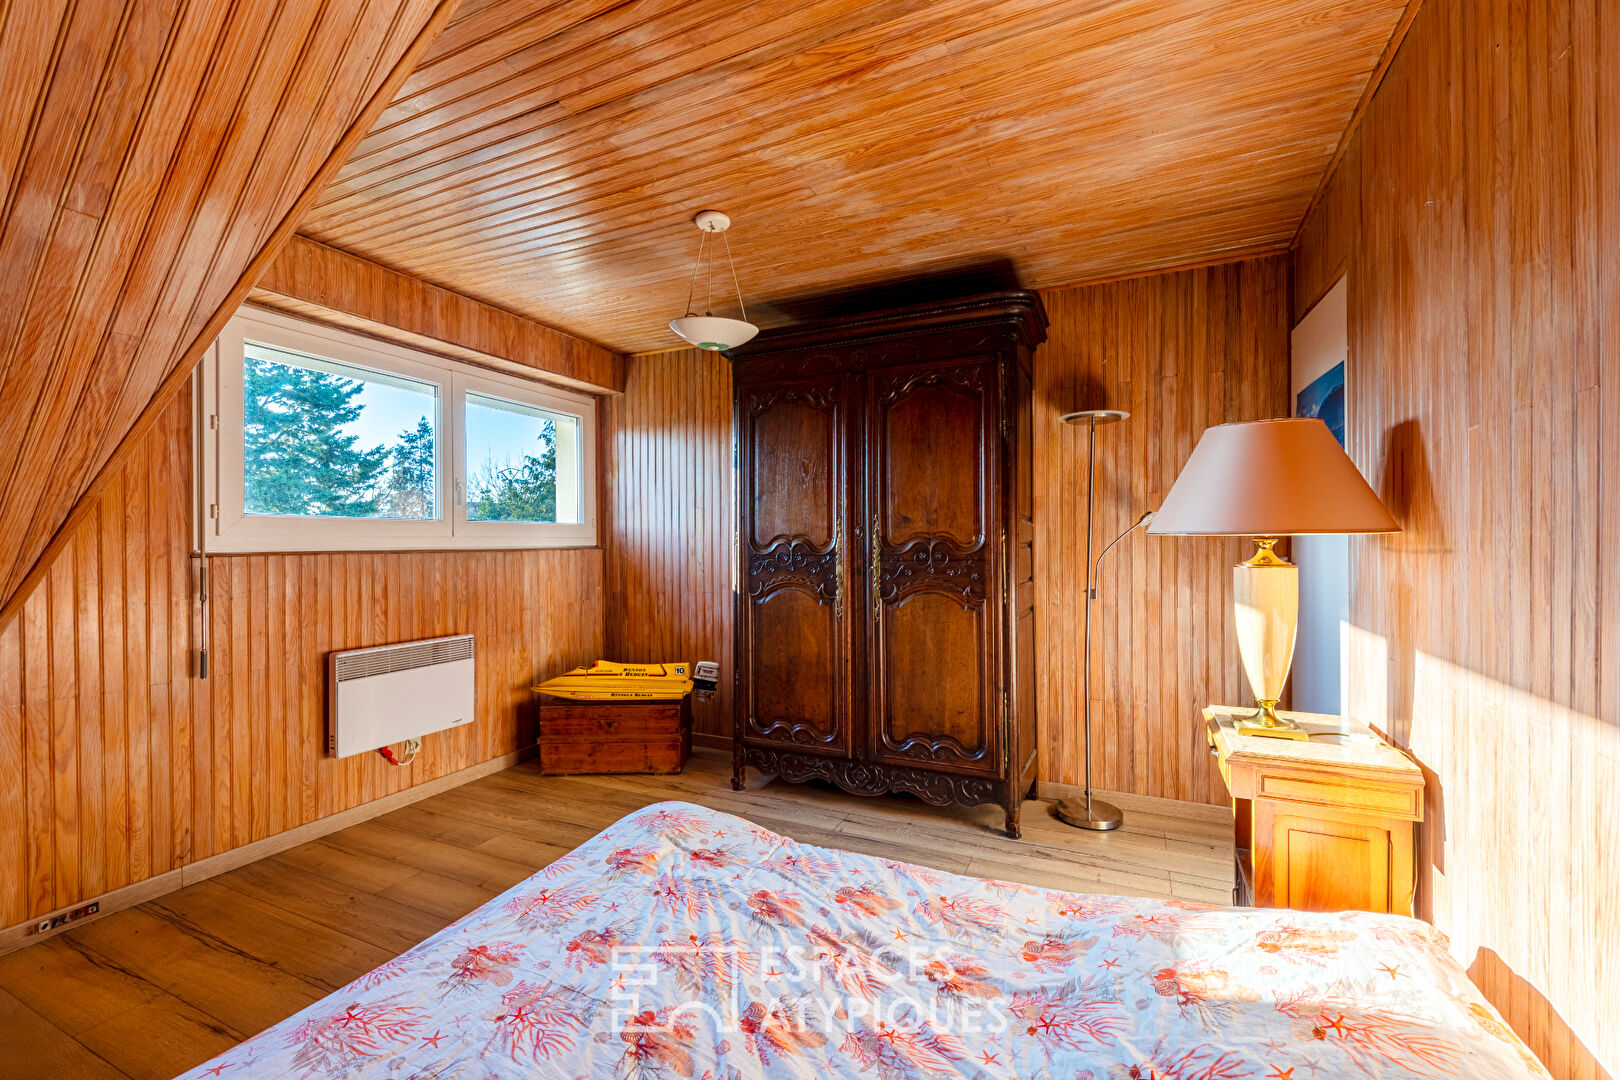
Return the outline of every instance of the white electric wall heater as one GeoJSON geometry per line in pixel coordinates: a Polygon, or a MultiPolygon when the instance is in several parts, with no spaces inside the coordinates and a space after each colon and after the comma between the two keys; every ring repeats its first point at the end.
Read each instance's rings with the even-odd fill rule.
{"type": "Polygon", "coordinates": [[[328,751],[340,759],[466,723],[474,717],[474,638],[470,634],[330,653],[328,667],[330,714],[328,751]]]}

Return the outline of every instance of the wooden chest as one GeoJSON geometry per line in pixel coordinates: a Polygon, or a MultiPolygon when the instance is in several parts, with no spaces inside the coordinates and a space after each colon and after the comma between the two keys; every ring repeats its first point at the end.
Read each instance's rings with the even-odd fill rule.
{"type": "Polygon", "coordinates": [[[688,697],[675,701],[644,701],[608,702],[544,699],[540,707],[538,744],[541,772],[548,775],[608,773],[680,773],[691,750],[691,713],[688,697]]]}

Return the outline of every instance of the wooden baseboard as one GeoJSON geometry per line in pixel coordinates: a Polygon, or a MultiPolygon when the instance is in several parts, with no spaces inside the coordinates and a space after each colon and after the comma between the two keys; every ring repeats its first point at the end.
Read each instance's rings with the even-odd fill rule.
{"type": "MultiPolygon", "coordinates": [[[[1230,806],[1169,799],[1095,789],[1093,797],[1104,799],[1124,810],[1216,824],[1229,824],[1233,818],[1230,806]]],[[[1037,784],[1037,795],[1042,798],[1060,799],[1084,798],[1083,786],[1040,780],[1037,784]]]]}
{"type": "MultiPolygon", "coordinates": [[[[1122,809],[1168,817],[1225,825],[1231,822],[1231,810],[1229,806],[1176,800],[1118,792],[1098,790],[1094,795],[1106,799],[1122,809]]],[[[1036,790],[1038,797],[1049,799],[1083,797],[1084,792],[1081,786],[1047,781],[1037,781],[1036,790]]],[[[693,746],[730,753],[732,748],[732,740],[729,736],[693,732],[692,738],[693,746]]]]}
{"type": "MultiPolygon", "coordinates": [[[[1217,824],[1229,824],[1231,820],[1230,806],[1176,800],[1118,792],[1106,792],[1099,790],[1095,794],[1126,810],[1217,824]]],[[[1036,786],[1037,796],[1049,799],[1083,797],[1083,787],[1048,781],[1038,781],[1036,786]]],[[[732,740],[729,736],[693,732],[692,738],[693,746],[731,753],[732,740]]]]}
{"type": "Polygon", "coordinates": [[[535,757],[538,748],[530,746],[413,786],[372,801],[180,867],[100,896],[87,898],[59,912],[48,913],[0,930],[0,956],[231,870],[389,812],[535,757]],[[34,928],[41,922],[94,901],[101,905],[97,913],[48,931],[36,932],[34,928]]]}

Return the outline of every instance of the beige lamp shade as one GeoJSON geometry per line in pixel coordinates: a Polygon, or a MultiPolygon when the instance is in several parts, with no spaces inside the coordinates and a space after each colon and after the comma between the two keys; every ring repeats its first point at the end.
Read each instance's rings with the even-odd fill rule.
{"type": "Polygon", "coordinates": [[[1312,534],[1353,534],[1395,532],[1399,527],[1325,424],[1318,418],[1288,418],[1217,425],[1206,429],[1147,531],[1159,535],[1225,535],[1277,537],[1312,534]]]}

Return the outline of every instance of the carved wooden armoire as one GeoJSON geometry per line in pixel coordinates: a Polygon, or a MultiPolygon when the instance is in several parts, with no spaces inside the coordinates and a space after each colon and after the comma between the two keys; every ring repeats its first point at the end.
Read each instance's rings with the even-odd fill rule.
{"type": "Polygon", "coordinates": [[[1036,293],[1006,291],[767,332],[733,355],[739,503],[739,584],[735,625],[734,785],[740,787],[749,766],[793,782],[819,778],[859,794],[907,791],[935,804],[995,803],[1005,808],[1008,835],[1019,835],[1019,807],[1035,781],[1035,736],[1031,407],[1031,360],[1047,322],[1036,293]]]}

